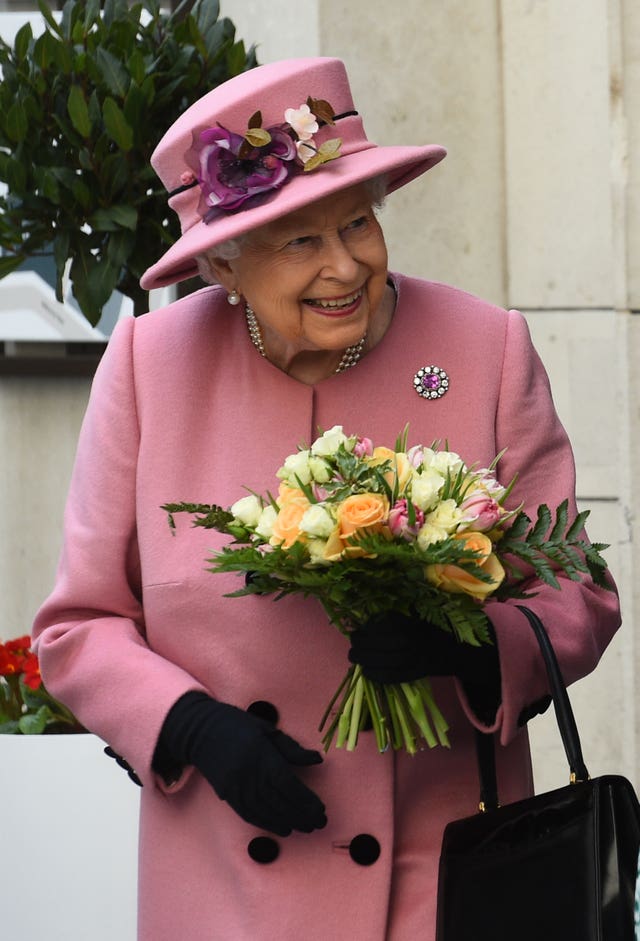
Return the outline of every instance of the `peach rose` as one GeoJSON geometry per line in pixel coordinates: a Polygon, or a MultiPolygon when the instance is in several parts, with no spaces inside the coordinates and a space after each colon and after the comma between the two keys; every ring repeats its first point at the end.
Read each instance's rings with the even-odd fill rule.
{"type": "Polygon", "coordinates": [[[271,536],[269,540],[270,544],[275,546],[280,545],[284,548],[289,548],[297,541],[304,542],[308,537],[300,530],[300,523],[308,507],[308,502],[303,503],[296,500],[290,500],[281,507],[273,523],[271,536]]]}
{"type": "Polygon", "coordinates": [[[457,535],[452,538],[464,541],[465,548],[472,549],[480,554],[475,561],[490,577],[492,581],[483,582],[461,566],[437,564],[427,566],[425,573],[427,580],[437,587],[452,593],[464,593],[479,600],[483,600],[494,592],[501,584],[505,576],[505,572],[497,556],[493,553],[491,540],[483,533],[471,532],[457,535]]]}
{"type": "Polygon", "coordinates": [[[344,500],[338,507],[337,514],[340,534],[343,539],[347,539],[356,534],[372,533],[379,532],[388,518],[389,506],[387,498],[383,495],[375,493],[362,493],[352,495],[344,500]]]}
{"type": "Polygon", "coordinates": [[[324,556],[327,561],[336,561],[345,554],[351,557],[367,557],[371,555],[358,547],[346,543],[355,536],[381,532],[385,532],[389,511],[389,503],[384,495],[373,493],[365,493],[349,496],[337,509],[338,525],[326,542],[324,556]]]}
{"type": "Polygon", "coordinates": [[[280,482],[277,502],[278,506],[282,508],[288,503],[297,503],[304,506],[306,510],[310,504],[309,501],[303,491],[299,488],[290,486],[286,481],[280,482]]]}

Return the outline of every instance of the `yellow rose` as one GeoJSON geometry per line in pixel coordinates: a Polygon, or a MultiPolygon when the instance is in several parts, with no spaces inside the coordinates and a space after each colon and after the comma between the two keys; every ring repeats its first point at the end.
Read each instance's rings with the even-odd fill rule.
{"type": "Polygon", "coordinates": [[[344,544],[341,538],[338,527],[336,527],[326,542],[323,553],[323,558],[328,562],[334,562],[339,560],[342,556],[344,548],[344,544]]]}
{"type": "Polygon", "coordinates": [[[493,593],[501,584],[505,576],[505,572],[497,556],[493,553],[491,540],[483,533],[471,532],[452,537],[464,542],[466,548],[471,549],[481,554],[474,561],[484,572],[490,576],[491,581],[483,582],[461,566],[450,564],[434,564],[426,567],[425,573],[427,580],[437,587],[452,593],[464,593],[479,600],[484,599],[493,593]]]}
{"type": "Polygon", "coordinates": [[[307,548],[309,552],[310,560],[314,565],[327,564],[332,560],[327,557],[327,540],[316,538],[310,538],[307,544],[307,548]]]}
{"type": "Polygon", "coordinates": [[[396,452],[383,446],[375,447],[367,463],[373,466],[378,465],[386,461],[390,461],[391,465],[391,469],[384,476],[390,488],[393,489],[397,480],[398,488],[398,492],[400,497],[404,496],[407,485],[412,478],[414,470],[405,453],[401,452],[396,452]]]}
{"type": "Polygon", "coordinates": [[[464,514],[457,506],[453,499],[447,499],[440,502],[425,518],[425,523],[445,530],[448,534],[452,534],[463,519],[464,514]]]}
{"type": "Polygon", "coordinates": [[[380,447],[375,447],[370,457],[368,458],[367,463],[374,465],[380,464],[388,460],[393,461],[396,455],[394,451],[384,446],[378,446],[380,447]]]}
{"type": "Polygon", "coordinates": [[[271,536],[269,541],[272,546],[280,545],[284,548],[290,548],[296,541],[305,542],[307,537],[300,529],[300,523],[308,506],[308,502],[303,503],[295,500],[290,500],[281,507],[273,523],[271,536]]]}

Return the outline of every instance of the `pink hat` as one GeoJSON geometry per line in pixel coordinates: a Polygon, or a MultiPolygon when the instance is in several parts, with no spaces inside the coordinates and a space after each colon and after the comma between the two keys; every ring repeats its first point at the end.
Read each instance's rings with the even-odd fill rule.
{"type": "Polygon", "coordinates": [[[386,175],[389,193],[429,170],[447,154],[441,146],[377,146],[366,138],[362,120],[354,108],[344,64],[335,58],[311,58],[282,61],[248,70],[211,91],[184,112],[162,138],[150,161],[169,193],[169,204],[180,217],[182,235],[160,260],[145,272],[140,283],[147,290],[185,280],[197,274],[196,256],[220,243],[276,219],[328,195],[378,175],[386,175]]]}

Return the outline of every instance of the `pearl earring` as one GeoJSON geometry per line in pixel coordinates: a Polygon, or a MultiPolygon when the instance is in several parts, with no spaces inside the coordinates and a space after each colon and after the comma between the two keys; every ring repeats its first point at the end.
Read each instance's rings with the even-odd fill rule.
{"type": "Polygon", "coordinates": [[[240,302],[241,298],[239,293],[234,289],[228,294],[227,300],[229,304],[233,306],[237,306],[240,302]]]}

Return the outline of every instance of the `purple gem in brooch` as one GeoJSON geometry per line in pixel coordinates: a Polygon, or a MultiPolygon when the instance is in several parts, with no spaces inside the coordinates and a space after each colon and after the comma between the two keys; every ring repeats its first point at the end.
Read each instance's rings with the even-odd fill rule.
{"type": "Polygon", "coordinates": [[[417,371],[413,380],[415,391],[423,398],[432,400],[440,398],[448,392],[449,384],[449,378],[447,372],[436,365],[425,365],[417,371]]]}

